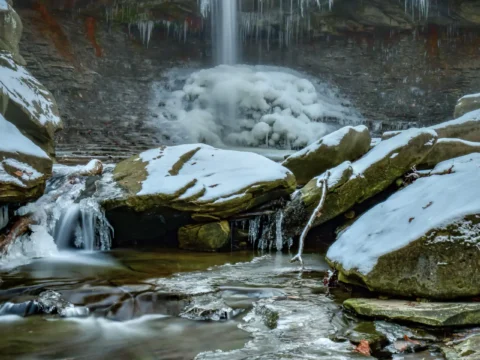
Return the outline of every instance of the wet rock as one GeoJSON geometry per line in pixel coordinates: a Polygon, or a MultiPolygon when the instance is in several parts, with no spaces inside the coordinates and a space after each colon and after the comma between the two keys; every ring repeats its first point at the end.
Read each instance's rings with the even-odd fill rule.
{"type": "Polygon", "coordinates": [[[437,141],[432,150],[422,162],[422,165],[429,167],[433,167],[439,163],[443,161],[451,159],[476,152],[480,152],[480,142],[473,142],[460,139],[454,139],[444,138],[437,141]]]}
{"type": "Polygon", "coordinates": [[[62,128],[62,124],[56,103],[51,93],[35,78],[22,66],[16,64],[12,54],[5,52],[0,52],[0,112],[6,120],[10,122],[20,129],[22,133],[49,155],[52,156],[55,154],[54,143],[54,134],[62,128]]]}
{"type": "Polygon", "coordinates": [[[36,301],[40,310],[44,313],[49,314],[57,314],[63,317],[81,317],[89,315],[89,309],[85,307],[76,307],[64,299],[62,297],[60,293],[50,290],[40,293],[36,301]]]}
{"type": "MultiPolygon", "coordinates": [[[[313,225],[317,226],[347,211],[356,204],[364,201],[383,191],[399,177],[409,171],[412,166],[419,164],[422,160],[431,150],[437,139],[436,133],[428,129],[410,129],[393,138],[381,142],[359,160],[353,163],[346,162],[330,170],[330,177],[328,181],[328,191],[321,215],[315,221],[313,225]]],[[[322,174],[312,180],[294,196],[293,200],[287,205],[285,212],[285,228],[296,229],[298,234],[301,230],[322,197],[322,187],[318,180],[324,178],[327,174],[322,174]]]]}
{"type": "Polygon", "coordinates": [[[178,236],[179,242],[179,246],[181,249],[198,251],[216,251],[226,247],[230,242],[230,226],[228,221],[224,221],[220,222],[203,224],[188,225],[179,229],[178,236]]]}
{"type": "Polygon", "coordinates": [[[480,335],[477,334],[470,337],[459,343],[459,344],[442,347],[442,351],[444,354],[447,360],[476,360],[480,358],[480,335]]]}
{"type": "Polygon", "coordinates": [[[147,151],[122,162],[117,165],[114,171],[114,179],[124,191],[122,196],[104,201],[105,208],[110,209],[125,206],[137,212],[152,212],[161,207],[187,212],[198,221],[210,221],[228,217],[232,215],[252,208],[269,201],[283,197],[293,192],[296,186],[295,178],[289,170],[274,162],[257,154],[217,149],[204,144],[194,144],[159,148],[147,151]]]}
{"type": "Polygon", "coordinates": [[[353,344],[358,345],[363,340],[367,341],[370,347],[374,351],[378,351],[385,346],[388,342],[387,337],[383,334],[377,331],[373,322],[361,322],[351,329],[346,331],[345,335],[353,344]]]}
{"type": "Polygon", "coordinates": [[[345,301],[343,305],[347,309],[355,312],[359,315],[377,318],[385,318],[390,320],[399,321],[411,322],[434,327],[461,326],[480,325],[480,303],[467,303],[421,302],[423,303],[400,300],[361,299],[349,299],[345,301]]]}
{"type": "Polygon", "coordinates": [[[8,302],[0,306],[0,316],[7,315],[15,315],[24,317],[39,314],[43,312],[42,309],[37,301],[28,301],[26,302],[18,303],[14,303],[8,302]]]}
{"type": "Polygon", "coordinates": [[[480,110],[475,110],[465,114],[454,120],[449,121],[430,127],[437,132],[439,138],[456,138],[476,142],[480,142],[480,110]]]}
{"type": "Polygon", "coordinates": [[[322,174],[327,170],[336,166],[346,161],[352,161],[358,159],[368,151],[370,147],[371,139],[369,131],[367,127],[362,125],[355,127],[347,126],[324,137],[300,151],[289,156],[289,157],[281,164],[292,171],[297,179],[297,183],[301,185],[305,184],[315,176],[322,174]]]}
{"type": "Polygon", "coordinates": [[[478,275],[480,271],[480,254],[478,250],[480,227],[480,203],[472,200],[480,198],[480,191],[478,185],[480,154],[475,153],[440,163],[432,172],[431,176],[421,178],[373,208],[366,213],[340,235],[336,242],[328,250],[327,259],[339,272],[339,281],[365,286],[374,291],[412,297],[447,299],[478,296],[480,292],[478,285],[478,275]]]}
{"type": "Polygon", "coordinates": [[[460,117],[464,115],[469,112],[480,109],[480,94],[471,94],[463,97],[459,99],[456,105],[454,113],[454,117],[455,119],[460,117]]]}
{"type": "Polygon", "coordinates": [[[233,318],[245,310],[243,309],[234,309],[224,303],[223,299],[219,298],[214,295],[206,295],[204,296],[196,296],[192,301],[183,311],[180,315],[182,317],[193,320],[198,320],[225,321],[233,318]]]}

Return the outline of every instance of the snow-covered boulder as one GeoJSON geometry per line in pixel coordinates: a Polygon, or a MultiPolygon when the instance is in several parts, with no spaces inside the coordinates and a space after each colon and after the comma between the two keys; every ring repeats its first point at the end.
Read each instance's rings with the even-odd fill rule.
{"type": "Polygon", "coordinates": [[[473,142],[460,139],[443,138],[438,140],[434,146],[432,150],[422,162],[422,166],[423,165],[429,168],[433,168],[433,167],[441,162],[451,159],[477,152],[480,152],[480,142],[473,142]]]}
{"type": "Polygon", "coordinates": [[[477,94],[472,94],[466,95],[459,99],[457,102],[454,112],[454,117],[455,119],[460,117],[469,112],[480,109],[480,93],[475,93],[477,94]]]}
{"type": "Polygon", "coordinates": [[[21,133],[17,127],[8,121],[0,113],[0,203],[23,202],[34,200],[42,195],[45,187],[45,182],[51,174],[52,168],[52,161],[46,152],[21,133]]]}
{"type": "Polygon", "coordinates": [[[340,164],[345,161],[352,161],[358,159],[367,152],[370,148],[371,139],[369,131],[366,126],[361,125],[356,127],[348,126],[338,130],[324,137],[300,151],[293,154],[284,161],[282,165],[291,170],[295,175],[298,184],[305,184],[314,177],[340,164]]]}
{"type": "Polygon", "coordinates": [[[50,92],[23,67],[16,64],[12,55],[7,52],[0,52],[0,113],[7,120],[14,124],[26,136],[50,155],[54,155],[54,133],[61,128],[62,124],[59,115],[58,109],[54,99],[50,92]]]}
{"type": "Polygon", "coordinates": [[[422,177],[367,212],[341,234],[338,239],[330,248],[327,254],[328,261],[339,271],[340,281],[362,284],[372,290],[404,296],[449,299],[460,297],[478,296],[480,292],[479,282],[480,278],[480,153],[476,153],[439,163],[428,177],[422,177]]]}
{"type": "MultiPolygon", "coordinates": [[[[431,150],[437,139],[436,133],[429,129],[410,129],[390,139],[381,142],[360,159],[353,163],[345,162],[334,168],[329,170],[328,189],[324,206],[319,217],[315,221],[314,226],[319,225],[347,211],[356,204],[364,201],[383,191],[411,169],[412,166],[419,164],[422,160],[431,150]]],[[[322,184],[318,181],[326,177],[326,172],[308,182],[287,206],[285,214],[285,226],[298,231],[302,228],[322,197],[322,184]]]]}
{"type": "Polygon", "coordinates": [[[0,51],[2,50],[7,51],[13,54],[13,57],[17,63],[24,65],[26,63],[19,53],[19,44],[23,29],[23,26],[20,18],[11,5],[11,0],[0,0],[0,51]]]}
{"type": "Polygon", "coordinates": [[[221,221],[219,222],[189,225],[183,227],[179,229],[178,234],[179,248],[187,250],[212,252],[224,248],[230,243],[230,226],[228,221],[221,221]]]}
{"type": "Polygon", "coordinates": [[[289,194],[295,190],[296,184],[295,178],[291,172],[279,164],[259,155],[251,153],[217,149],[203,144],[191,144],[153,149],[119,163],[114,170],[114,179],[124,191],[123,195],[105,201],[105,206],[110,209],[124,206],[138,212],[152,211],[160,207],[168,208],[190,213],[197,219],[227,218],[232,215],[252,208],[269,201],[289,194]]]}
{"type": "Polygon", "coordinates": [[[457,138],[469,141],[480,142],[480,109],[478,109],[467,113],[457,119],[445,122],[431,127],[431,129],[435,130],[440,138],[457,138]]]}

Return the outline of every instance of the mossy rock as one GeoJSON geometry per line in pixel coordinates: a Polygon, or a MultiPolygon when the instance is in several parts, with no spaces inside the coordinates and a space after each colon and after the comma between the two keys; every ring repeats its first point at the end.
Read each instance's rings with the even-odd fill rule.
{"type": "Polygon", "coordinates": [[[480,325],[480,303],[457,303],[453,302],[449,303],[441,302],[414,302],[402,300],[386,300],[353,298],[345,301],[342,305],[348,310],[354,311],[358,315],[375,318],[384,318],[389,320],[415,323],[433,327],[465,326],[480,325]]]}
{"type": "Polygon", "coordinates": [[[370,321],[370,322],[365,321],[359,323],[354,327],[346,331],[345,335],[353,344],[358,345],[362,340],[366,340],[369,344],[371,348],[377,351],[381,350],[388,342],[387,337],[383,334],[377,331],[374,323],[370,321]]]}
{"type": "Polygon", "coordinates": [[[352,161],[358,159],[370,149],[371,138],[368,128],[364,126],[360,126],[354,127],[348,126],[332,133],[326,136],[302,150],[290,156],[284,161],[282,165],[291,170],[295,175],[298,184],[304,185],[314,177],[340,164],[345,161],[352,161]]]}
{"type": "Polygon", "coordinates": [[[221,222],[191,225],[185,226],[179,229],[178,233],[179,247],[186,250],[201,251],[209,252],[213,251],[217,251],[227,247],[230,240],[230,227],[228,221],[221,221],[221,222]]]}
{"type": "Polygon", "coordinates": [[[439,139],[434,146],[432,150],[422,162],[422,165],[426,167],[431,168],[443,161],[459,157],[465,155],[477,152],[480,152],[480,142],[473,142],[467,141],[460,139],[450,139],[439,139]]]}
{"type": "Polygon", "coordinates": [[[454,113],[454,117],[455,119],[460,117],[464,115],[469,112],[480,109],[480,94],[470,94],[472,95],[467,95],[459,99],[455,107],[454,113]]]}

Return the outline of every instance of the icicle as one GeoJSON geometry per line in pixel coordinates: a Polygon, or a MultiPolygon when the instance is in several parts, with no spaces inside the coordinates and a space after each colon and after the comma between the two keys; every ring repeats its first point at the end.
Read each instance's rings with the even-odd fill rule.
{"type": "Polygon", "coordinates": [[[260,218],[259,216],[249,221],[249,231],[248,235],[249,241],[254,247],[255,245],[255,243],[258,237],[258,234],[260,227],[261,216],[260,218]]]}
{"type": "Polygon", "coordinates": [[[2,205],[4,206],[0,206],[0,230],[7,226],[8,222],[9,222],[8,205],[2,205]]]}
{"type": "Polygon", "coordinates": [[[276,215],[276,250],[281,251],[283,247],[283,236],[282,227],[283,219],[284,215],[283,210],[279,210],[276,215]]]}

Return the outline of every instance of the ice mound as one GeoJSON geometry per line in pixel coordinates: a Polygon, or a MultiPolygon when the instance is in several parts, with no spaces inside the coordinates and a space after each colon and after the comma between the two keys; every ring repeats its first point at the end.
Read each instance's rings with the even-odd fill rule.
{"type": "Polygon", "coordinates": [[[284,149],[301,148],[313,142],[341,125],[362,123],[362,119],[358,112],[332,88],[326,84],[318,83],[301,74],[288,69],[274,67],[238,65],[234,66],[223,65],[194,72],[175,70],[167,74],[167,80],[155,86],[155,98],[152,104],[156,125],[169,137],[173,144],[202,142],[219,147],[230,146],[267,147],[284,149]]]}

